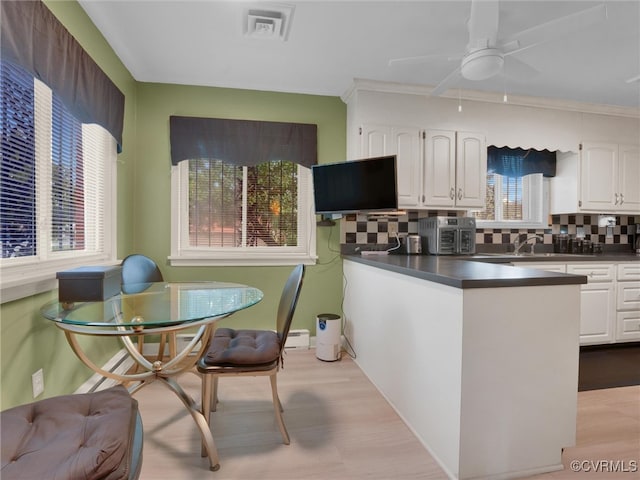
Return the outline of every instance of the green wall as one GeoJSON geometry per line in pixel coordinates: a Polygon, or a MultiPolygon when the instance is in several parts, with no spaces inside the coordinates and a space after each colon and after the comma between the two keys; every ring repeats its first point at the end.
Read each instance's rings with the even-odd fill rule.
{"type": "MultiPolygon", "coordinates": [[[[318,154],[320,163],[344,160],[346,148],[346,106],[339,98],[318,96],[217,88],[158,84],[140,84],[138,88],[137,148],[135,173],[136,177],[134,233],[136,248],[155,259],[168,280],[220,280],[250,284],[264,290],[265,298],[260,304],[246,311],[237,313],[224,323],[230,325],[247,327],[274,328],[274,316],[282,286],[292,267],[168,267],[166,259],[170,252],[170,162],[169,117],[175,115],[244,119],[318,124],[318,154]]],[[[315,314],[326,312],[340,312],[342,288],[342,267],[340,259],[330,252],[328,244],[329,228],[317,228],[319,263],[328,264],[308,267],[303,288],[292,328],[307,328],[315,335],[315,314]]],[[[332,236],[332,249],[339,249],[339,227],[335,226],[332,236]]]]}
{"type": "MultiPolygon", "coordinates": [[[[45,0],[45,3],[124,93],[126,98],[123,149],[118,158],[117,248],[119,259],[134,251],[146,254],[157,260],[167,280],[199,280],[212,279],[251,284],[263,290],[266,298],[259,304],[224,321],[227,325],[272,328],[279,294],[291,267],[168,267],[166,260],[170,252],[170,175],[168,119],[171,114],[311,123],[318,124],[318,151],[320,163],[343,160],[346,152],[346,107],[339,98],[241,90],[138,83],[132,77],[76,2],[45,0]]],[[[31,374],[40,368],[44,368],[45,392],[41,398],[72,392],[93,373],[80,363],[70,349],[61,331],[40,316],[38,310],[44,302],[56,298],[57,290],[2,304],[0,308],[0,410],[32,401],[31,374]]],[[[309,329],[315,336],[315,315],[326,312],[340,313],[342,297],[342,263],[339,256],[339,226],[317,228],[318,264],[308,268],[293,327],[309,329]]],[[[114,342],[86,337],[83,342],[91,351],[97,363],[107,361],[119,348],[114,342]]]]}
{"type": "MultiPolygon", "coordinates": [[[[39,314],[39,308],[43,303],[57,297],[57,291],[53,291],[2,304],[0,310],[0,410],[32,401],[31,374],[43,367],[45,390],[41,398],[72,392],[93,373],[81,364],[69,347],[62,332],[51,322],[44,320],[39,314]]],[[[134,186],[131,180],[135,159],[135,136],[136,82],[92,23],[77,2],[44,0],[45,4],[108,75],[125,95],[125,117],[123,137],[123,153],[118,156],[118,223],[117,247],[119,253],[130,251],[134,248],[132,235],[133,215],[132,211],[134,186]]],[[[114,340],[106,341],[88,337],[83,339],[83,344],[89,348],[96,362],[104,364],[119,348],[114,340]]]]}

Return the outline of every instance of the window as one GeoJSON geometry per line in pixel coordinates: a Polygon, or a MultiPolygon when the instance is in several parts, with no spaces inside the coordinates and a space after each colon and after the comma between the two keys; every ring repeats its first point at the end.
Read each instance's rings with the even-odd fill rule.
{"type": "Polygon", "coordinates": [[[549,196],[548,180],[544,174],[555,175],[555,153],[549,152],[530,155],[531,151],[516,149],[489,147],[485,209],[473,213],[477,220],[477,226],[487,228],[543,228],[547,227],[549,196]],[[537,170],[541,173],[531,173],[537,170]]]}
{"type": "Polygon", "coordinates": [[[96,125],[81,124],[67,110],[60,100],[48,87],[21,68],[7,62],[2,62],[0,89],[0,116],[2,133],[0,171],[0,213],[2,252],[2,289],[11,288],[45,277],[53,278],[56,271],[71,268],[78,265],[112,260],[114,251],[115,225],[113,217],[115,196],[113,190],[116,153],[116,142],[105,129],[96,125]]]}
{"type": "Polygon", "coordinates": [[[176,265],[278,265],[315,261],[315,237],[310,186],[311,182],[310,169],[285,160],[264,162],[254,166],[241,166],[219,160],[194,159],[181,162],[172,168],[172,194],[173,198],[172,227],[172,251],[171,264],[176,265]]]}
{"type": "MultiPolygon", "coordinates": [[[[541,174],[531,174],[524,177],[509,177],[493,173],[487,173],[487,192],[485,209],[475,213],[476,219],[483,222],[503,223],[513,225],[533,224],[542,222],[546,217],[544,213],[548,188],[541,174]]],[[[483,223],[486,227],[488,223],[483,223]]]]}

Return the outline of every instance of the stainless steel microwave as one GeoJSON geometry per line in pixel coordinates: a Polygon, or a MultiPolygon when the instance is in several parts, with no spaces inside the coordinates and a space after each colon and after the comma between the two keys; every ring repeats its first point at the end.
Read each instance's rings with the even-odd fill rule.
{"type": "Polygon", "coordinates": [[[438,216],[420,219],[418,223],[418,230],[420,235],[426,238],[427,247],[430,254],[441,255],[455,255],[474,254],[476,250],[476,243],[475,239],[476,229],[476,222],[474,217],[452,217],[438,216]]]}

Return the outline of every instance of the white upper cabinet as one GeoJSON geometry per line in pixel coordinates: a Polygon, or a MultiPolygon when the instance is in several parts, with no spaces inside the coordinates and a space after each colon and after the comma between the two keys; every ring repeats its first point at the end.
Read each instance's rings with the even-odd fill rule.
{"type": "Polygon", "coordinates": [[[640,178],[640,150],[638,146],[603,142],[588,142],[583,144],[580,154],[562,154],[558,156],[557,175],[551,181],[551,213],[557,214],[566,213],[622,213],[636,214],[640,209],[640,189],[638,185],[640,178]]]}
{"type": "Polygon", "coordinates": [[[363,125],[361,129],[361,154],[363,158],[368,158],[395,154],[397,158],[397,174],[398,202],[400,208],[417,207],[420,194],[420,169],[421,149],[420,132],[418,128],[412,127],[384,126],[363,125]]]}
{"type": "Polygon", "coordinates": [[[619,187],[621,196],[620,199],[620,210],[638,213],[640,210],[640,147],[633,145],[619,145],[619,187]]]}
{"type": "Polygon", "coordinates": [[[415,127],[363,125],[360,130],[361,138],[360,151],[362,158],[367,158],[393,154],[397,155],[398,203],[400,208],[429,208],[436,207],[459,208],[484,207],[486,188],[486,145],[484,135],[475,133],[432,130],[424,132],[415,127]]]}
{"type": "Polygon", "coordinates": [[[427,130],[425,141],[425,154],[423,174],[424,195],[423,204],[429,207],[464,208],[482,208],[485,204],[487,164],[487,149],[484,135],[478,133],[431,130],[427,130]]]}
{"type": "Polygon", "coordinates": [[[638,147],[608,143],[584,143],[581,155],[581,190],[582,210],[588,211],[637,212],[640,205],[640,189],[638,185],[640,178],[640,159],[638,147]]]}
{"type": "Polygon", "coordinates": [[[456,136],[454,131],[427,131],[425,141],[425,156],[423,176],[424,196],[421,200],[423,204],[438,206],[451,207],[455,206],[456,192],[456,136]]]}
{"type": "Polygon", "coordinates": [[[487,149],[485,136],[479,133],[465,132],[456,132],[457,141],[456,170],[456,206],[468,208],[481,208],[485,207],[487,166],[487,149]]]}

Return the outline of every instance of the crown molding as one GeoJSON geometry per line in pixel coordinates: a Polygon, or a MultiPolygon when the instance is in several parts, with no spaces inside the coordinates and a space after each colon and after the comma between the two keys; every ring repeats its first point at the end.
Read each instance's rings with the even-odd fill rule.
{"type": "MultiPolygon", "coordinates": [[[[509,95],[507,105],[513,105],[567,111],[640,119],[640,108],[627,107],[579,102],[569,100],[515,95],[509,95]]],[[[368,91],[384,93],[393,93],[429,96],[434,87],[423,85],[386,82],[355,78],[348,90],[340,97],[344,103],[349,103],[356,91],[368,91]]],[[[503,94],[473,90],[459,90],[455,89],[455,93],[447,93],[440,95],[440,98],[458,99],[488,103],[503,104],[503,94]]]]}

